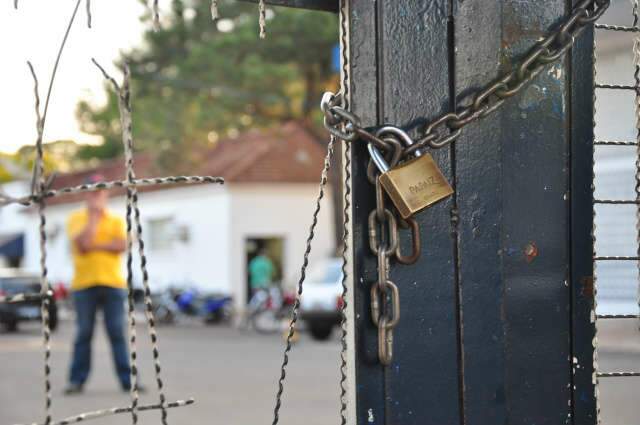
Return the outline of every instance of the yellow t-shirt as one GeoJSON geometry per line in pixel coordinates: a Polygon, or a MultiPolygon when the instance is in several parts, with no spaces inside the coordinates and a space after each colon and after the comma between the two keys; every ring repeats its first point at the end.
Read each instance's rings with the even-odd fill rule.
{"type": "MultiPolygon", "coordinates": [[[[74,267],[74,276],[71,286],[72,290],[79,290],[99,285],[120,288],[126,287],[126,282],[122,274],[121,265],[121,254],[104,251],[92,251],[84,254],[79,252],[73,241],[86,227],[88,220],[88,211],[84,209],[72,213],[67,222],[67,230],[70,241],[74,267]]],[[[123,219],[106,210],[97,225],[93,242],[98,244],[111,242],[115,239],[126,239],[126,232],[123,219]]]]}

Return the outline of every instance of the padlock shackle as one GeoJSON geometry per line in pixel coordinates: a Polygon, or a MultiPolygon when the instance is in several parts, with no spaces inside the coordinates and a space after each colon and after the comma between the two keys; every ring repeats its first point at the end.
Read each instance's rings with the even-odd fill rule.
{"type": "Polygon", "coordinates": [[[367,144],[367,148],[371,158],[374,164],[382,174],[388,172],[390,168],[384,157],[378,149],[377,149],[371,142],[367,144]]]}
{"type": "MultiPolygon", "coordinates": [[[[388,125],[384,126],[377,130],[376,137],[380,138],[384,138],[384,135],[389,134],[397,138],[407,147],[412,146],[415,142],[405,131],[395,126],[388,125]]],[[[419,150],[414,151],[414,156],[418,157],[422,156],[422,152],[419,150]]]]}

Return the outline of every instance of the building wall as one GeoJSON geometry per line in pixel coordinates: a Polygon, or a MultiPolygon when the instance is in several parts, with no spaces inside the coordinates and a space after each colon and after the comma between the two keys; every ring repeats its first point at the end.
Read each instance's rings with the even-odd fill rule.
{"type": "MultiPolygon", "coordinates": [[[[635,199],[636,147],[621,147],[595,146],[595,198],[600,199],[635,199]]],[[[596,274],[598,285],[598,312],[602,314],[637,313],[638,265],[635,261],[604,261],[596,263],[596,274]]],[[[596,210],[596,253],[600,256],[636,256],[636,205],[597,205],[596,210]]],[[[634,105],[635,94],[631,91],[613,90],[597,90],[595,140],[611,140],[636,141],[636,113],[634,105]]],[[[597,81],[602,83],[633,84],[633,74],[632,51],[633,35],[615,34],[613,38],[599,39],[597,55],[597,81]]]]}
{"type": "MultiPolygon", "coordinates": [[[[204,290],[228,293],[232,292],[228,256],[228,245],[230,237],[229,192],[224,188],[203,185],[177,188],[140,194],[140,205],[151,288],[157,290],[172,285],[194,285],[204,290]]],[[[70,259],[70,246],[65,230],[66,219],[71,212],[83,206],[79,203],[50,206],[47,210],[49,242],[48,266],[51,282],[69,282],[73,274],[70,259]]],[[[37,271],[39,263],[37,220],[36,214],[31,214],[31,220],[27,231],[25,267],[37,271]]],[[[110,199],[109,207],[124,218],[125,212],[125,201],[124,196],[110,199]]],[[[141,285],[141,276],[139,272],[139,261],[134,262],[136,284],[141,285]]]]}
{"type": "MultiPolygon", "coordinates": [[[[230,257],[233,283],[236,291],[233,295],[237,302],[236,306],[241,309],[244,305],[242,301],[246,299],[247,266],[245,244],[246,238],[284,237],[283,286],[294,289],[299,278],[306,242],[318,191],[317,184],[283,184],[281,185],[230,185],[232,205],[232,236],[230,257]]],[[[309,263],[313,264],[319,260],[333,255],[335,251],[333,212],[330,193],[326,193],[324,198],[309,263]]]]}
{"type": "MultiPolygon", "coordinates": [[[[247,267],[245,243],[247,238],[277,237],[284,239],[283,266],[283,285],[293,288],[298,280],[318,189],[316,184],[250,184],[252,185],[200,186],[184,187],[140,194],[140,203],[152,290],[159,290],[171,285],[193,285],[205,290],[233,295],[238,307],[243,308],[246,297],[247,267]]],[[[47,208],[48,256],[47,262],[51,283],[70,282],[73,272],[70,260],[70,244],[65,231],[65,224],[70,212],[82,207],[81,203],[53,205],[47,208]]],[[[328,192],[324,199],[310,259],[312,265],[319,260],[333,255],[335,248],[331,196],[328,192]]],[[[27,215],[25,267],[36,272],[39,266],[39,246],[37,217],[33,210],[27,215]]],[[[109,207],[123,216],[125,211],[124,197],[111,198],[109,207]]],[[[135,283],[141,285],[137,260],[135,266],[135,283]]]]}

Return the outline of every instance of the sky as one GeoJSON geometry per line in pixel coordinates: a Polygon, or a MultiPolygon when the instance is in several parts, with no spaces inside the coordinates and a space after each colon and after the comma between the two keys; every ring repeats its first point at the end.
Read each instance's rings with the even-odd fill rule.
{"type": "MultiPolygon", "coordinates": [[[[5,0],[0,3],[0,89],[0,152],[14,152],[22,145],[34,143],[36,135],[33,82],[27,66],[27,59],[32,62],[39,78],[41,99],[44,103],[54,60],[77,0],[19,0],[19,10],[13,9],[13,0],[5,0]]],[[[80,143],[97,143],[99,139],[81,132],[75,117],[75,110],[78,100],[85,99],[98,104],[106,102],[102,76],[91,62],[92,56],[119,80],[122,75],[112,66],[119,53],[141,43],[143,26],[139,19],[144,12],[144,6],[136,0],[92,0],[92,29],[87,28],[86,6],[83,0],[60,63],[52,94],[44,135],[44,142],[66,139],[74,140],[80,143]]]]}

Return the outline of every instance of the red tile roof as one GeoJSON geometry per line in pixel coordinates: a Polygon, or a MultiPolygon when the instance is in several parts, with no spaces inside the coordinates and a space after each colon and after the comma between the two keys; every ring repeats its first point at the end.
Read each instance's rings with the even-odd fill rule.
{"type": "MultiPolygon", "coordinates": [[[[326,151],[326,142],[322,141],[304,124],[292,121],[275,128],[259,130],[253,130],[240,134],[237,138],[221,140],[212,148],[205,151],[202,165],[191,174],[218,176],[224,177],[227,184],[274,183],[318,183],[326,151]]],[[[122,158],[104,161],[97,167],[76,172],[57,175],[53,183],[53,189],[83,184],[90,175],[100,174],[107,180],[119,180],[124,178],[125,174],[124,162],[122,158]]],[[[140,178],[162,176],[155,164],[154,158],[149,154],[144,153],[135,155],[135,164],[136,176],[140,178]]],[[[82,199],[82,195],[74,194],[48,199],[47,204],[56,204],[74,202],[82,199]]],[[[173,186],[142,187],[140,191],[146,191],[166,189],[173,186]]],[[[121,195],[123,190],[114,190],[113,195],[121,195]]]]}

